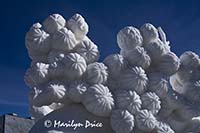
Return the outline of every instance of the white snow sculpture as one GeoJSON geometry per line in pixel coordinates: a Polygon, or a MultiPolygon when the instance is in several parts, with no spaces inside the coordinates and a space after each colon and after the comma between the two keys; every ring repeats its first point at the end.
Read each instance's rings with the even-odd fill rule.
{"type": "MultiPolygon", "coordinates": [[[[200,87],[200,59],[198,55],[191,51],[187,51],[180,56],[180,59],[171,51],[169,42],[165,33],[161,27],[156,28],[152,24],[148,23],[144,24],[139,30],[135,27],[131,26],[127,26],[121,29],[117,35],[117,42],[120,49],[120,53],[114,53],[106,57],[103,62],[99,62],[100,54],[98,47],[87,35],[89,27],[84,18],[79,14],[73,15],[70,19],[66,20],[59,14],[51,14],[42,24],[38,23],[33,24],[26,34],[25,41],[29,56],[32,59],[30,67],[26,72],[24,79],[26,83],[30,88],[29,92],[30,114],[38,120],[43,123],[42,119],[58,116],[63,119],[68,118],[81,117],[80,119],[88,117],[94,118],[99,118],[107,123],[104,128],[91,130],[87,129],[82,132],[96,132],[109,131],[113,130],[118,133],[135,132],[139,133],[148,132],[166,133],[183,132],[200,132],[200,124],[199,120],[200,112],[199,104],[200,96],[199,85],[200,87]]],[[[35,130],[40,131],[41,126],[36,125],[40,123],[36,123],[35,130]]],[[[67,132],[64,127],[60,132],[67,132]]],[[[45,128],[45,132],[52,130],[45,128]]]]}
{"type": "Polygon", "coordinates": [[[128,67],[128,62],[123,58],[124,57],[118,54],[113,54],[108,56],[104,59],[103,63],[108,67],[108,68],[110,76],[112,76],[113,79],[118,78],[122,72],[123,71],[128,67]]]}
{"type": "Polygon", "coordinates": [[[157,123],[158,123],[156,119],[153,115],[152,113],[147,110],[141,110],[136,116],[136,121],[138,128],[145,132],[150,132],[156,127],[157,123]]]}
{"type": "Polygon", "coordinates": [[[137,46],[142,46],[143,40],[142,36],[141,36],[140,32],[137,28],[130,26],[128,26],[124,28],[119,31],[117,35],[117,42],[120,49],[126,50],[134,48],[137,46]]]}
{"type": "Polygon", "coordinates": [[[142,103],[142,107],[145,109],[147,109],[154,115],[156,115],[159,111],[161,108],[161,102],[159,98],[156,94],[151,92],[148,92],[144,94],[141,96],[142,103]]]}
{"type": "Polygon", "coordinates": [[[146,75],[144,70],[140,67],[133,67],[129,69],[128,69],[121,75],[120,79],[119,83],[120,81],[120,88],[122,89],[129,90],[133,90],[137,92],[139,94],[141,94],[145,92],[146,90],[148,80],[147,75],[146,75]]]}
{"type": "Polygon", "coordinates": [[[66,77],[67,78],[71,80],[77,79],[79,78],[85,73],[87,66],[85,59],[83,57],[76,53],[72,53],[65,55],[63,59],[60,61],[63,62],[64,66],[64,73],[66,77]]]}
{"type": "Polygon", "coordinates": [[[51,15],[47,18],[44,20],[43,24],[45,31],[49,32],[48,33],[52,34],[61,29],[65,27],[66,22],[64,18],[59,14],[53,14],[51,15]]]}
{"type": "Polygon", "coordinates": [[[79,103],[83,101],[84,95],[87,90],[87,89],[89,86],[88,84],[82,81],[74,81],[74,82],[70,84],[69,88],[69,92],[68,92],[69,94],[68,95],[71,100],[77,103],[79,103]]]}
{"type": "Polygon", "coordinates": [[[159,35],[158,36],[158,31],[153,25],[149,23],[145,23],[140,29],[144,42],[144,44],[147,44],[148,46],[148,43],[152,42],[158,39],[159,35]]]}
{"type": "Polygon", "coordinates": [[[147,69],[150,65],[151,61],[151,58],[150,57],[144,49],[145,48],[137,46],[135,49],[129,50],[125,50],[123,51],[122,49],[122,54],[128,61],[131,66],[139,66],[143,68],[143,69],[147,69]]]}
{"type": "Polygon", "coordinates": [[[101,116],[106,117],[110,116],[112,109],[113,111],[114,105],[114,100],[111,93],[109,91],[108,87],[105,86],[101,84],[96,84],[94,85],[89,87],[85,93],[84,100],[83,98],[83,103],[88,111],[98,116],[101,116]]]}
{"type": "Polygon", "coordinates": [[[86,35],[88,33],[89,27],[87,23],[86,23],[84,18],[79,14],[76,14],[72,16],[67,22],[67,26],[75,35],[77,40],[83,40],[83,39],[86,35]]]}
{"type": "Polygon", "coordinates": [[[133,130],[134,126],[134,116],[131,114],[126,110],[122,110],[118,109],[119,110],[114,110],[111,115],[111,125],[113,129],[116,133],[129,133],[133,130]]]}
{"type": "Polygon", "coordinates": [[[108,69],[103,63],[95,62],[96,63],[89,64],[86,71],[86,79],[88,83],[93,84],[98,84],[96,83],[105,84],[107,82],[108,76],[108,69]]]}
{"type": "Polygon", "coordinates": [[[133,114],[137,114],[140,110],[141,108],[142,102],[139,95],[134,91],[133,91],[120,90],[115,93],[115,98],[116,106],[119,108],[128,110],[129,112],[133,114]]]}
{"type": "Polygon", "coordinates": [[[55,32],[55,34],[53,34],[52,41],[52,47],[53,49],[62,51],[69,52],[76,46],[77,42],[77,41],[74,35],[71,31],[66,28],[63,28],[55,32]]]}
{"type": "Polygon", "coordinates": [[[85,39],[79,43],[77,45],[75,49],[75,51],[81,55],[85,59],[87,64],[88,64],[98,61],[100,55],[99,54],[98,48],[89,38],[85,37],[87,39],[85,39]]]}

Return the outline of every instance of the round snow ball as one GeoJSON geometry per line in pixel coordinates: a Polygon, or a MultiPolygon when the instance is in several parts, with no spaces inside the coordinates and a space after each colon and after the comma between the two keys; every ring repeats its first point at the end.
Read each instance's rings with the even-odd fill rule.
{"type": "Polygon", "coordinates": [[[53,14],[51,15],[47,18],[44,20],[43,24],[45,31],[46,31],[51,34],[52,34],[61,29],[64,28],[66,22],[65,20],[61,15],[57,14],[53,14]]]}
{"type": "Polygon", "coordinates": [[[140,32],[137,28],[130,26],[128,26],[124,28],[119,31],[117,35],[117,41],[118,45],[121,49],[126,50],[134,48],[137,46],[142,46],[143,40],[142,36],[141,36],[140,32]]]}
{"type": "Polygon", "coordinates": [[[108,74],[108,68],[102,63],[94,62],[96,63],[89,64],[86,71],[86,79],[88,83],[93,84],[100,83],[105,84],[107,82],[108,74]]]}
{"type": "Polygon", "coordinates": [[[118,109],[119,110],[114,110],[111,115],[111,126],[113,130],[117,133],[129,133],[133,130],[134,126],[134,116],[131,114],[126,110],[122,110],[118,109]]]}
{"type": "Polygon", "coordinates": [[[81,41],[86,35],[88,33],[89,27],[84,18],[79,14],[76,14],[72,16],[67,22],[67,26],[75,35],[77,40],[81,41]]]}
{"type": "Polygon", "coordinates": [[[144,70],[140,67],[132,67],[132,68],[125,70],[122,74],[119,81],[120,83],[120,88],[122,89],[129,90],[133,90],[137,92],[138,94],[142,94],[146,91],[147,83],[148,85],[148,80],[147,75],[146,75],[144,70]]]}
{"type": "Polygon", "coordinates": [[[175,133],[168,124],[161,122],[160,121],[156,127],[156,133],[175,133]]]}
{"type": "Polygon", "coordinates": [[[165,97],[166,93],[167,94],[169,87],[170,89],[170,84],[167,78],[167,76],[162,75],[164,74],[158,73],[150,73],[149,75],[148,73],[149,84],[148,88],[150,89],[148,90],[155,92],[160,98],[165,97]]]}
{"type": "Polygon", "coordinates": [[[145,23],[140,29],[142,36],[144,40],[144,42],[145,44],[150,42],[154,41],[159,38],[158,30],[151,24],[149,23],[145,23]]]}
{"type": "Polygon", "coordinates": [[[77,43],[76,39],[74,35],[71,31],[66,28],[63,28],[61,29],[56,32],[55,33],[52,38],[52,48],[56,50],[67,52],[71,51],[76,45],[77,43]]]}
{"type": "Polygon", "coordinates": [[[68,95],[71,100],[77,103],[79,103],[83,101],[83,99],[84,95],[87,90],[87,89],[89,86],[88,84],[82,81],[74,81],[74,82],[70,84],[69,89],[69,93],[68,95]]]}
{"type": "Polygon", "coordinates": [[[161,103],[160,99],[156,94],[151,92],[148,92],[144,94],[141,96],[142,103],[142,107],[145,109],[148,109],[152,114],[156,115],[159,111],[161,108],[161,103]]]}
{"type": "Polygon", "coordinates": [[[100,55],[97,45],[96,45],[88,38],[86,39],[85,39],[79,43],[77,45],[75,49],[75,51],[81,55],[85,59],[87,64],[93,63],[97,61],[98,61],[100,55]]]}
{"type": "Polygon", "coordinates": [[[28,50],[28,51],[32,52],[34,51],[42,53],[48,53],[49,49],[50,51],[49,35],[48,33],[47,33],[41,29],[40,30],[41,26],[39,23],[34,23],[36,24],[33,24],[29,31],[26,33],[25,42],[26,47],[28,50]]]}
{"type": "Polygon", "coordinates": [[[121,109],[127,109],[129,112],[133,114],[137,114],[137,112],[139,112],[141,108],[142,102],[139,95],[134,91],[132,91],[120,90],[116,92],[115,95],[116,102],[116,106],[121,109]]]}
{"type": "Polygon", "coordinates": [[[41,83],[43,83],[47,81],[48,81],[49,77],[49,71],[48,73],[49,68],[49,64],[39,63],[34,64],[31,68],[29,68],[26,72],[24,78],[25,82],[28,86],[33,87],[41,83]]]}
{"type": "Polygon", "coordinates": [[[157,69],[161,72],[165,74],[170,76],[177,72],[179,68],[180,64],[180,60],[179,59],[174,53],[170,52],[162,56],[160,60],[157,65],[157,69]]]}
{"type": "Polygon", "coordinates": [[[196,67],[200,66],[200,60],[199,56],[195,53],[191,51],[187,51],[183,53],[180,57],[180,62],[183,67],[188,68],[198,68],[196,67]]]}
{"type": "Polygon", "coordinates": [[[150,132],[155,128],[157,124],[157,120],[156,119],[153,115],[152,113],[147,110],[141,110],[136,116],[136,123],[138,128],[145,132],[150,132]]]}
{"type": "Polygon", "coordinates": [[[129,50],[122,52],[122,54],[128,61],[131,66],[140,66],[144,69],[146,69],[150,66],[151,60],[150,56],[147,53],[144,49],[145,48],[141,47],[137,46],[137,47],[131,50],[129,50]]]}
{"type": "Polygon", "coordinates": [[[64,56],[64,58],[62,60],[65,70],[64,68],[64,73],[67,79],[68,78],[70,80],[78,79],[79,78],[85,73],[87,66],[85,59],[83,57],[76,53],[71,53],[69,54],[64,56]]]}
{"type": "Polygon", "coordinates": [[[108,67],[109,73],[112,77],[113,78],[117,78],[121,73],[123,71],[128,67],[128,62],[123,58],[124,57],[118,54],[113,54],[108,56],[104,59],[103,63],[108,67]]]}
{"type": "Polygon", "coordinates": [[[144,46],[144,47],[151,59],[152,63],[157,64],[158,60],[160,60],[161,56],[167,53],[168,51],[165,50],[163,42],[159,41],[161,40],[156,40],[156,41],[148,43],[148,44],[144,46]]]}
{"type": "Polygon", "coordinates": [[[83,103],[87,110],[95,115],[100,116],[106,117],[110,116],[112,109],[113,111],[114,105],[114,100],[111,93],[109,91],[108,87],[105,86],[101,84],[96,84],[91,86],[90,86],[85,93],[83,101],[83,103]]]}

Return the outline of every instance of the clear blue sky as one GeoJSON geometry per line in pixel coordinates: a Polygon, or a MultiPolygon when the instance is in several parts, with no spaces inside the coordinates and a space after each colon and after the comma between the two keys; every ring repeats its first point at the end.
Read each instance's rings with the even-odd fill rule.
{"type": "Polygon", "coordinates": [[[0,114],[15,112],[21,116],[28,116],[28,87],[24,84],[23,77],[26,70],[29,66],[30,62],[24,42],[25,34],[33,23],[37,22],[41,22],[49,15],[53,13],[61,13],[66,19],[78,12],[84,16],[89,25],[90,30],[88,35],[98,46],[101,52],[101,60],[108,54],[119,52],[116,41],[116,35],[119,30],[125,26],[131,25],[139,27],[146,22],[150,22],[156,26],[161,26],[166,31],[168,39],[171,43],[172,50],[178,55],[187,50],[191,50],[199,54],[200,52],[200,2],[189,0],[187,2],[183,0],[178,1],[172,0],[150,0],[138,0],[123,0],[119,1],[115,0],[100,0],[97,2],[94,0],[79,0],[79,2],[74,0],[12,0],[14,1],[8,0],[4,1],[1,1],[0,8],[0,18],[1,16],[0,25],[0,38],[1,42],[0,45],[1,49],[0,54],[0,91],[1,89],[0,98],[0,114]]]}

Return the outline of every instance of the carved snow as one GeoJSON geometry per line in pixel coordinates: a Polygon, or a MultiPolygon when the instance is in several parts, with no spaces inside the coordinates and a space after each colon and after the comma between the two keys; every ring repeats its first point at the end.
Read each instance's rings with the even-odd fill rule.
{"type": "Polygon", "coordinates": [[[87,110],[92,113],[98,116],[101,116],[106,117],[110,116],[112,109],[113,111],[114,105],[114,100],[111,93],[110,93],[108,88],[105,86],[101,84],[96,84],[94,85],[89,87],[86,92],[84,98],[83,103],[87,110]]]}
{"type": "Polygon", "coordinates": [[[83,101],[84,95],[87,90],[87,89],[89,86],[88,84],[82,81],[74,81],[74,82],[70,84],[69,89],[69,93],[68,95],[71,100],[77,103],[79,103],[83,101]]]}
{"type": "Polygon", "coordinates": [[[140,30],[144,40],[144,43],[148,45],[148,43],[152,42],[158,39],[159,35],[158,36],[158,31],[152,24],[148,23],[144,24],[140,29],[140,30]]]}
{"type": "Polygon", "coordinates": [[[71,31],[66,28],[63,28],[55,32],[55,34],[53,34],[52,41],[52,47],[53,49],[67,52],[71,51],[76,45],[77,43],[76,39],[74,35],[71,31]]]}
{"type": "Polygon", "coordinates": [[[141,94],[145,92],[146,90],[148,80],[147,75],[146,75],[144,70],[140,67],[133,67],[129,69],[128,69],[121,75],[120,79],[119,83],[120,81],[120,88],[122,89],[129,90],[133,90],[137,92],[139,94],[141,94]]]}
{"type": "Polygon", "coordinates": [[[128,63],[121,55],[117,54],[113,54],[108,56],[104,59],[103,63],[104,61],[104,63],[108,68],[110,76],[112,76],[112,78],[117,78],[122,72],[123,71],[128,67],[128,63]]]}
{"type": "Polygon", "coordinates": [[[87,38],[82,41],[83,42],[78,43],[75,49],[75,51],[81,55],[85,59],[87,64],[88,64],[98,61],[100,55],[99,54],[98,48],[90,39],[86,37],[87,38]]]}
{"type": "Polygon", "coordinates": [[[57,14],[53,14],[51,15],[46,19],[44,20],[43,24],[44,28],[48,33],[52,34],[61,29],[65,27],[66,20],[65,22],[65,20],[61,15],[57,14]]]}
{"type": "Polygon", "coordinates": [[[136,120],[137,126],[138,128],[145,132],[150,132],[156,127],[157,123],[158,123],[156,119],[153,115],[152,113],[147,110],[141,110],[136,116],[136,120]]]}
{"type": "Polygon", "coordinates": [[[76,53],[71,53],[69,54],[64,56],[64,57],[61,61],[64,65],[64,71],[65,77],[69,79],[70,80],[78,79],[79,78],[83,75],[86,70],[87,66],[85,59],[83,57],[76,53]]]}
{"type": "Polygon", "coordinates": [[[124,28],[119,31],[117,35],[117,41],[119,48],[124,49],[122,50],[126,50],[134,48],[137,46],[142,46],[143,40],[142,36],[141,36],[140,32],[137,28],[130,26],[128,26],[124,28]]]}
{"type": "Polygon", "coordinates": [[[129,112],[133,114],[137,114],[139,112],[141,108],[142,102],[139,95],[134,91],[119,90],[119,92],[118,90],[115,94],[116,106],[122,109],[125,109],[129,111],[129,112]]]}
{"type": "Polygon", "coordinates": [[[89,28],[87,23],[86,23],[84,18],[79,14],[76,14],[72,16],[67,22],[67,26],[75,35],[77,40],[81,40],[85,37],[88,32],[89,28]]]}
{"type": "Polygon", "coordinates": [[[156,115],[159,111],[161,108],[161,102],[159,98],[156,94],[151,92],[148,92],[144,94],[142,96],[141,95],[142,105],[143,108],[148,110],[154,115],[156,115]]]}
{"type": "Polygon", "coordinates": [[[137,46],[137,47],[131,50],[122,50],[121,54],[122,52],[122,54],[128,61],[131,66],[139,66],[143,68],[143,69],[147,69],[150,65],[151,61],[151,58],[150,57],[144,49],[144,48],[137,46]]]}
{"type": "Polygon", "coordinates": [[[96,63],[89,64],[86,71],[86,79],[88,83],[93,84],[98,84],[96,83],[105,84],[107,82],[108,74],[108,68],[102,63],[94,62],[96,63]]]}
{"type": "Polygon", "coordinates": [[[30,112],[37,120],[54,111],[60,108],[70,109],[66,106],[71,106],[75,103],[79,105],[83,104],[88,111],[94,115],[107,119],[111,119],[111,124],[105,125],[117,132],[135,132],[139,133],[148,132],[168,133],[179,132],[199,132],[199,123],[200,110],[199,106],[200,66],[200,59],[198,55],[191,51],[187,51],[180,56],[180,60],[170,49],[170,44],[162,27],[155,28],[152,24],[148,23],[144,24],[139,30],[132,26],[125,27],[118,32],[117,37],[117,42],[120,49],[120,53],[114,53],[106,57],[102,63],[98,61],[100,55],[97,46],[87,35],[89,29],[88,25],[84,19],[80,14],[76,14],[66,21],[60,14],[51,14],[42,24],[38,23],[33,24],[27,33],[25,39],[26,47],[31,60],[31,64],[24,77],[26,83],[30,88],[29,92],[30,112]]]}

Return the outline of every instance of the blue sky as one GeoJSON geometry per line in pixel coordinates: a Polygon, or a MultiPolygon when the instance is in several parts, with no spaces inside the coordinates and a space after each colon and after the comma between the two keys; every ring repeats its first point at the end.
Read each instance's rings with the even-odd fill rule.
{"type": "Polygon", "coordinates": [[[15,1],[7,0],[1,2],[0,7],[1,16],[0,25],[1,25],[0,32],[1,45],[0,60],[0,91],[1,89],[0,98],[0,114],[15,112],[21,116],[28,116],[28,88],[24,83],[23,77],[26,70],[29,66],[30,62],[24,42],[25,34],[33,23],[37,22],[41,22],[49,15],[55,13],[60,13],[67,19],[75,13],[79,13],[84,16],[89,25],[89,32],[88,36],[97,44],[101,53],[101,60],[106,57],[106,55],[119,52],[119,51],[116,41],[116,35],[119,30],[125,26],[130,25],[137,27],[139,27],[146,22],[149,22],[155,25],[156,27],[161,26],[167,34],[167,38],[171,43],[172,50],[178,55],[187,50],[191,50],[199,54],[200,52],[200,2],[196,1],[160,0],[152,0],[151,3],[147,0],[125,0],[121,1],[113,0],[102,0],[98,1],[92,0],[82,0],[78,1],[70,0],[34,0],[30,1],[26,0],[21,0],[15,1]]]}

